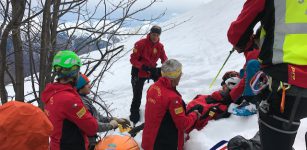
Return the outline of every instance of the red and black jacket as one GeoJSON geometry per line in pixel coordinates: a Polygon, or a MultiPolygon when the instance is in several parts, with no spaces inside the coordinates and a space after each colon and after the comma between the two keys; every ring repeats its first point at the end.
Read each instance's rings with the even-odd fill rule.
{"type": "Polygon", "coordinates": [[[142,148],[145,150],[158,150],[162,149],[173,150],[182,150],[184,143],[184,132],[188,129],[192,127],[197,119],[197,113],[193,112],[187,115],[184,101],[182,99],[180,94],[171,85],[171,81],[165,77],[161,77],[158,81],[151,85],[147,92],[147,99],[145,111],[145,124],[143,132],[142,143],[142,148]]]}
{"type": "Polygon", "coordinates": [[[87,150],[88,144],[88,140],[87,136],[93,136],[97,133],[98,127],[97,121],[90,113],[85,107],[79,95],[75,89],[69,84],[51,83],[53,84],[48,84],[42,94],[42,100],[45,104],[45,112],[52,123],[54,127],[54,129],[51,135],[50,150],[87,150]]]}
{"type": "Polygon", "coordinates": [[[227,112],[228,106],[222,103],[221,102],[223,98],[223,97],[220,91],[215,91],[217,92],[214,92],[210,95],[197,95],[192,101],[188,103],[187,108],[188,111],[196,105],[200,105],[204,108],[203,109],[201,113],[202,117],[199,119],[197,121],[192,128],[189,129],[185,132],[187,133],[191,132],[194,129],[200,130],[204,128],[208,123],[211,120],[215,119],[220,115],[226,112],[227,112]],[[209,101],[216,101],[213,103],[207,104],[208,99],[213,99],[209,101]],[[214,106],[214,110],[212,109],[214,106]]]}
{"type": "Polygon", "coordinates": [[[150,77],[150,73],[146,72],[147,71],[142,70],[142,65],[144,65],[151,68],[155,68],[157,65],[158,58],[159,59],[161,59],[161,63],[164,63],[167,59],[167,57],[164,50],[164,46],[158,41],[159,42],[154,43],[150,40],[150,36],[148,33],[147,38],[139,40],[139,41],[135,43],[134,47],[133,52],[131,55],[130,61],[134,69],[137,69],[138,73],[138,77],[143,78],[148,78],[150,77]]]}

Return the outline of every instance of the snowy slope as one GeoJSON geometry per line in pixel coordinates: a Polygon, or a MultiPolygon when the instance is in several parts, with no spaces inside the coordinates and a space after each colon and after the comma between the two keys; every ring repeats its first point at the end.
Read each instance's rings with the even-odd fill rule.
{"type": "MultiPolygon", "coordinates": [[[[213,90],[219,88],[221,75],[213,88],[209,91],[209,85],[216,74],[218,70],[229,53],[231,46],[228,42],[226,34],[230,24],[238,15],[243,5],[244,0],[233,0],[229,1],[221,0],[215,0],[198,8],[168,21],[161,26],[186,20],[190,20],[189,21],[171,30],[162,33],[161,40],[165,47],[166,52],[169,58],[175,58],[182,62],[184,75],[178,88],[186,102],[190,101],[194,97],[198,94],[208,94],[213,90]]],[[[224,119],[217,121],[211,121],[202,131],[194,131],[190,134],[191,138],[185,145],[185,149],[190,150],[206,150],[222,139],[228,140],[237,135],[241,135],[247,138],[252,138],[258,129],[257,116],[255,115],[251,117],[242,117],[232,116],[228,119],[224,119]]],[[[116,110],[112,113],[118,116],[128,117],[132,96],[132,91],[130,81],[130,72],[131,66],[129,62],[129,54],[115,64],[109,74],[105,78],[104,83],[106,91],[112,91],[111,95],[105,95],[105,99],[111,102],[116,110]]],[[[221,74],[229,70],[238,70],[244,65],[244,57],[234,52],[221,74]]],[[[305,150],[304,135],[307,129],[307,120],[303,120],[302,124],[295,142],[294,148],[297,150],[305,150]]],[[[133,37],[124,42],[127,49],[131,49],[135,41],[141,37],[133,37]]],[[[144,109],[146,91],[151,83],[145,84],[144,88],[141,109],[144,109]]],[[[136,139],[139,144],[141,143],[141,133],[137,135],[136,139]]]]}
{"type": "MultiPolygon", "coordinates": [[[[232,46],[228,42],[226,34],[230,23],[236,18],[240,11],[245,0],[214,0],[200,7],[161,24],[162,27],[174,23],[179,23],[189,19],[189,21],[176,27],[176,28],[163,32],[161,36],[161,41],[164,45],[168,57],[177,59],[183,63],[183,75],[178,89],[186,103],[189,101],[198,94],[207,94],[219,88],[221,75],[219,77],[212,89],[209,89],[209,85],[217,73],[223,62],[226,58],[232,46]]],[[[130,106],[132,99],[132,90],[130,80],[130,75],[131,65],[129,61],[130,57],[130,51],[136,41],[142,37],[134,36],[122,41],[125,46],[127,54],[120,60],[116,62],[109,72],[104,77],[102,90],[108,92],[102,96],[106,103],[111,104],[112,114],[116,116],[124,117],[128,118],[130,106]]],[[[190,140],[185,145],[185,149],[190,150],[207,150],[221,140],[228,140],[237,135],[241,135],[247,138],[252,138],[258,129],[257,116],[255,115],[251,117],[242,117],[232,116],[229,118],[216,121],[211,121],[202,131],[193,131],[190,135],[190,140]]],[[[238,70],[245,64],[243,55],[233,53],[221,74],[225,72],[231,70],[238,70]]],[[[304,135],[307,130],[307,119],[303,120],[296,139],[294,147],[297,150],[305,150],[304,135]]],[[[141,107],[144,111],[146,92],[151,83],[146,83],[144,87],[141,107]]],[[[141,141],[142,132],[140,132],[135,139],[140,145],[141,141]]],[[[93,52],[88,55],[94,58],[100,55],[98,52],[93,52]]],[[[11,86],[9,90],[9,95],[13,95],[11,86]]],[[[32,85],[28,82],[27,87],[32,85]]]]}

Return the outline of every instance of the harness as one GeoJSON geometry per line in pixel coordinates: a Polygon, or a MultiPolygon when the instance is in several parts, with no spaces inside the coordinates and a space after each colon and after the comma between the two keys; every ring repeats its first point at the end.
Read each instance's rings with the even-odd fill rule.
{"type": "Polygon", "coordinates": [[[299,126],[301,122],[294,121],[300,102],[303,98],[307,98],[307,89],[302,88],[286,83],[287,82],[277,81],[273,80],[270,76],[266,75],[261,71],[260,71],[256,73],[256,74],[252,79],[250,83],[253,92],[257,94],[264,90],[269,91],[267,97],[262,97],[262,101],[259,108],[262,112],[266,114],[276,120],[285,123],[284,129],[280,129],[273,126],[267,123],[259,118],[259,122],[270,128],[275,131],[287,134],[293,134],[297,132],[297,130],[295,131],[290,131],[286,129],[290,129],[292,125],[299,126]],[[287,99],[286,100],[286,95],[292,96],[296,97],[292,107],[291,108],[290,114],[288,119],[283,118],[278,116],[275,114],[273,114],[271,109],[272,101],[271,96],[272,98],[273,94],[278,94],[276,93],[281,92],[281,96],[280,105],[279,103],[280,111],[279,109],[280,114],[284,114],[285,110],[285,106],[287,99]]]}

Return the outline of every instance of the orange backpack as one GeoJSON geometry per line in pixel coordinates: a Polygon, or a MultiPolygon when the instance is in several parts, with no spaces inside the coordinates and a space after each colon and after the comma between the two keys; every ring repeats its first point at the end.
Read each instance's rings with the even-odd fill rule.
{"type": "Polygon", "coordinates": [[[133,137],[126,135],[109,135],[107,136],[98,142],[99,143],[95,146],[95,150],[140,150],[137,143],[136,142],[133,138],[133,137]]]}
{"type": "Polygon", "coordinates": [[[1,140],[0,149],[3,150],[7,150],[11,149],[18,150],[49,150],[49,137],[53,129],[53,127],[51,123],[43,111],[39,108],[31,104],[16,101],[12,101],[0,106],[0,142],[1,140]]]}

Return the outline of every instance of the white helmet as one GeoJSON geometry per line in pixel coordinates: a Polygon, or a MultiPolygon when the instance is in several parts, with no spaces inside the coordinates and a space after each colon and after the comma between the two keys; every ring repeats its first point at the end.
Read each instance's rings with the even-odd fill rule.
{"type": "Polygon", "coordinates": [[[241,79],[237,77],[232,77],[228,78],[225,82],[226,86],[231,90],[232,89],[239,83],[241,79]]]}

